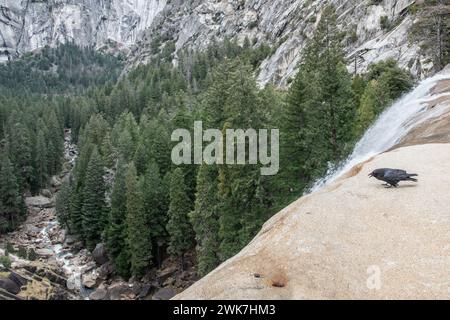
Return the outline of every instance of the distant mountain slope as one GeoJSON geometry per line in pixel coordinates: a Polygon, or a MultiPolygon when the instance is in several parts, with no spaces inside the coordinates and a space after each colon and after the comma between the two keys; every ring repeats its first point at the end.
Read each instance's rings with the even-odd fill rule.
{"type": "Polygon", "coordinates": [[[129,67],[148,62],[152,55],[170,45],[177,51],[184,47],[205,48],[214,37],[221,41],[226,37],[235,38],[242,41],[247,37],[254,42],[260,43],[265,41],[276,45],[276,50],[262,65],[258,78],[260,83],[265,84],[271,82],[285,87],[294,73],[306,40],[312,33],[320,16],[321,10],[325,4],[334,4],[337,9],[351,69],[365,70],[370,63],[392,57],[400,62],[400,66],[409,69],[418,77],[423,77],[433,68],[428,55],[423,55],[418,44],[410,42],[409,32],[417,14],[413,9],[416,4],[423,1],[405,0],[364,1],[354,0],[315,0],[233,0],[229,1],[137,0],[124,1],[112,0],[63,0],[33,1],[0,0],[0,60],[4,61],[29,51],[67,41],[73,41],[79,45],[87,45],[114,51],[121,50],[129,54],[129,67]]]}

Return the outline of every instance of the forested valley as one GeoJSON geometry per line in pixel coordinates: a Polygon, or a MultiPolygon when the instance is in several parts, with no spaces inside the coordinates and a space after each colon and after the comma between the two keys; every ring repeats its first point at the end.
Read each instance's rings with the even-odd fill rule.
{"type": "Polygon", "coordinates": [[[7,233],[15,229],[26,217],[25,196],[37,193],[48,185],[50,178],[62,170],[64,129],[71,129],[72,139],[78,145],[79,155],[70,179],[66,181],[57,195],[56,210],[60,224],[83,241],[85,247],[92,251],[99,242],[104,243],[118,273],[125,279],[132,277],[139,279],[169,256],[179,261],[179,268],[184,269],[186,253],[194,253],[197,273],[202,276],[238,252],[252,239],[271,216],[307,191],[313,182],[347,157],[356,142],[386,106],[412,88],[414,84],[412,76],[398,67],[394,59],[373,64],[365,74],[352,74],[347,69],[341,44],[346,35],[337,29],[334,9],[328,6],[324,11],[316,32],[308,44],[297,75],[286,90],[268,86],[261,89],[256,80],[260,64],[275,48],[275,44],[256,45],[252,39],[247,39],[241,44],[233,40],[216,41],[204,51],[186,50],[179,54],[174,65],[174,44],[167,41],[149,62],[124,75],[122,58],[96,52],[93,48],[80,48],[71,43],[41,50],[0,67],[0,233],[7,233]],[[280,128],[280,172],[274,176],[260,176],[260,165],[173,165],[170,152],[176,143],[171,141],[171,132],[178,128],[193,130],[193,122],[203,120],[204,128],[280,128]],[[107,172],[115,173],[112,181],[105,178],[107,172]]]}

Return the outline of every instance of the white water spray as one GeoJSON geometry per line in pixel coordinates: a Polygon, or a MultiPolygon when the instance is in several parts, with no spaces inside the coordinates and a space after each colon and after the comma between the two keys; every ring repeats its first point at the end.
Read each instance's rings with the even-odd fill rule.
{"type": "Polygon", "coordinates": [[[437,112],[427,112],[427,107],[426,102],[443,96],[450,95],[450,93],[446,93],[432,97],[430,94],[431,89],[440,81],[450,79],[450,72],[446,71],[438,74],[421,82],[415,89],[401,98],[390,107],[385,110],[371,127],[367,130],[362,138],[356,145],[352,154],[338,167],[328,172],[325,177],[317,181],[307,193],[315,192],[331,182],[333,182],[356,165],[365,161],[389,149],[399,142],[410,130],[428,119],[438,116],[437,112]]]}

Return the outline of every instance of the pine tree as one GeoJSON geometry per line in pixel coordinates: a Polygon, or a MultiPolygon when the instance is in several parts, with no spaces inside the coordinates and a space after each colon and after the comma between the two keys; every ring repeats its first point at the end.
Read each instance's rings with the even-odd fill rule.
{"type": "Polygon", "coordinates": [[[111,208],[108,217],[107,227],[105,233],[105,242],[108,252],[115,264],[117,271],[122,277],[127,278],[130,276],[130,254],[126,239],[127,237],[127,226],[126,222],[127,212],[127,204],[126,191],[125,176],[127,169],[124,159],[119,159],[111,196],[111,208]]]}
{"type": "Polygon", "coordinates": [[[168,252],[172,255],[181,259],[180,260],[182,269],[184,269],[184,255],[186,251],[192,247],[192,228],[188,218],[188,214],[192,208],[189,208],[190,200],[187,195],[183,172],[181,168],[177,168],[172,172],[170,187],[170,204],[168,212],[169,220],[166,227],[169,234],[169,243],[168,252]]]}
{"type": "Polygon", "coordinates": [[[101,236],[104,229],[106,212],[105,193],[106,189],[104,179],[104,172],[102,159],[96,147],[94,147],[87,168],[85,180],[85,185],[83,191],[82,221],[83,233],[83,237],[88,249],[92,250],[101,240],[101,236]]]}
{"type": "Polygon", "coordinates": [[[217,181],[218,175],[217,168],[209,165],[203,164],[198,171],[197,182],[197,190],[194,210],[190,214],[190,219],[195,233],[198,267],[198,271],[201,276],[205,275],[214,269],[220,263],[219,252],[220,241],[219,234],[219,214],[217,206],[218,198],[217,181]]]}
{"type": "Polygon", "coordinates": [[[30,131],[25,124],[26,120],[24,115],[14,112],[9,119],[8,130],[10,160],[15,167],[17,180],[20,189],[28,189],[32,183],[33,171],[32,143],[30,131]]]}
{"type": "Polygon", "coordinates": [[[22,220],[25,213],[25,208],[14,171],[14,168],[9,159],[8,153],[3,150],[0,160],[0,218],[4,218],[6,221],[6,225],[2,227],[3,231],[9,231],[15,229],[22,220]]]}
{"type": "Polygon", "coordinates": [[[167,223],[167,212],[169,204],[168,190],[161,178],[158,165],[154,162],[151,162],[147,169],[142,186],[143,188],[143,196],[145,213],[150,231],[150,235],[153,246],[156,250],[154,255],[160,265],[162,261],[162,252],[161,248],[166,241],[166,232],[165,227],[167,223]]]}
{"type": "Polygon", "coordinates": [[[321,132],[319,136],[321,140],[323,149],[322,153],[324,157],[323,161],[340,161],[346,154],[346,142],[352,138],[351,133],[351,125],[354,118],[354,99],[351,87],[351,77],[346,68],[343,58],[343,52],[341,46],[341,34],[338,29],[336,23],[336,14],[334,6],[326,6],[322,12],[321,19],[310,46],[313,47],[313,52],[320,52],[316,57],[306,56],[305,63],[311,62],[317,68],[315,74],[318,86],[316,89],[318,93],[317,100],[313,102],[314,112],[313,116],[314,120],[319,120],[314,126],[320,124],[321,132]]]}
{"type": "Polygon", "coordinates": [[[70,233],[72,229],[70,224],[71,208],[70,200],[72,190],[71,186],[69,182],[64,182],[61,188],[56,195],[55,208],[59,224],[66,228],[70,233]]]}
{"type": "Polygon", "coordinates": [[[48,152],[47,156],[48,170],[49,174],[54,175],[60,170],[62,162],[62,158],[64,149],[63,135],[63,131],[55,113],[52,109],[49,113],[47,122],[48,134],[46,139],[48,146],[48,152]]]}
{"type": "Polygon", "coordinates": [[[47,155],[47,147],[45,139],[45,134],[40,128],[37,134],[36,146],[35,163],[36,178],[38,187],[42,188],[46,185],[48,178],[48,169],[47,162],[48,164],[47,155]]]}
{"type": "Polygon", "coordinates": [[[112,145],[110,135],[108,131],[103,139],[100,149],[105,166],[109,168],[113,167],[114,163],[115,163],[116,154],[113,146],[112,145]]]}
{"type": "Polygon", "coordinates": [[[351,77],[345,66],[341,45],[342,35],[336,25],[336,13],[334,7],[330,5],[323,9],[315,34],[306,47],[303,59],[299,67],[300,71],[289,93],[288,105],[285,119],[287,124],[281,126],[285,128],[281,135],[283,140],[282,163],[290,163],[298,168],[289,168],[287,173],[292,172],[294,181],[290,184],[298,197],[301,193],[303,188],[312,180],[324,174],[329,164],[336,164],[344,158],[349,151],[353,137],[353,126],[355,115],[355,99],[353,95],[351,77]],[[292,119],[286,119],[292,115],[292,119]]]}
{"type": "Polygon", "coordinates": [[[138,179],[136,168],[133,162],[129,166],[125,176],[126,191],[126,199],[127,215],[126,219],[127,225],[127,235],[128,246],[130,251],[131,273],[133,276],[140,277],[144,275],[146,270],[150,264],[152,256],[152,250],[150,232],[148,221],[144,208],[144,204],[141,181],[138,179]]]}
{"type": "Polygon", "coordinates": [[[372,80],[367,86],[362,96],[359,108],[357,112],[357,122],[355,128],[355,136],[357,137],[361,136],[372,123],[380,112],[381,112],[385,102],[382,101],[383,94],[380,90],[380,86],[376,80],[372,80]]]}
{"type": "Polygon", "coordinates": [[[75,166],[73,170],[74,182],[73,191],[72,189],[70,204],[71,202],[71,211],[70,222],[73,227],[73,231],[78,235],[83,236],[83,210],[85,182],[86,174],[89,162],[94,146],[89,143],[83,145],[81,149],[80,154],[77,159],[75,166]]]}
{"type": "Polygon", "coordinates": [[[145,173],[148,162],[148,153],[147,148],[142,140],[137,144],[135,155],[134,153],[133,161],[135,164],[137,171],[138,175],[145,173]]]}
{"type": "Polygon", "coordinates": [[[308,80],[304,72],[300,71],[297,75],[292,85],[289,90],[287,98],[287,104],[280,123],[281,130],[280,151],[280,155],[281,171],[279,175],[285,190],[284,194],[289,198],[292,193],[292,198],[296,198],[302,191],[305,186],[311,179],[310,169],[306,166],[310,157],[310,150],[308,149],[312,136],[307,125],[308,117],[307,103],[308,95],[308,80]]]}

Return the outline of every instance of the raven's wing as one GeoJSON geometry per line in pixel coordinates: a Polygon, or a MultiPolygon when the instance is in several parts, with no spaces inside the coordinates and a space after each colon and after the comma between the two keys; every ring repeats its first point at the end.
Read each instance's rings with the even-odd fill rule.
{"type": "Polygon", "coordinates": [[[398,184],[399,180],[393,179],[385,176],[383,177],[377,177],[378,180],[383,181],[390,185],[395,186],[398,184]]]}
{"type": "Polygon", "coordinates": [[[406,171],[402,172],[402,170],[386,170],[383,178],[386,180],[393,181],[391,182],[397,183],[406,177],[406,171]]]}
{"type": "Polygon", "coordinates": [[[397,176],[407,175],[407,171],[398,169],[387,169],[385,172],[385,177],[386,175],[386,174],[391,175],[399,175],[397,176]]]}

